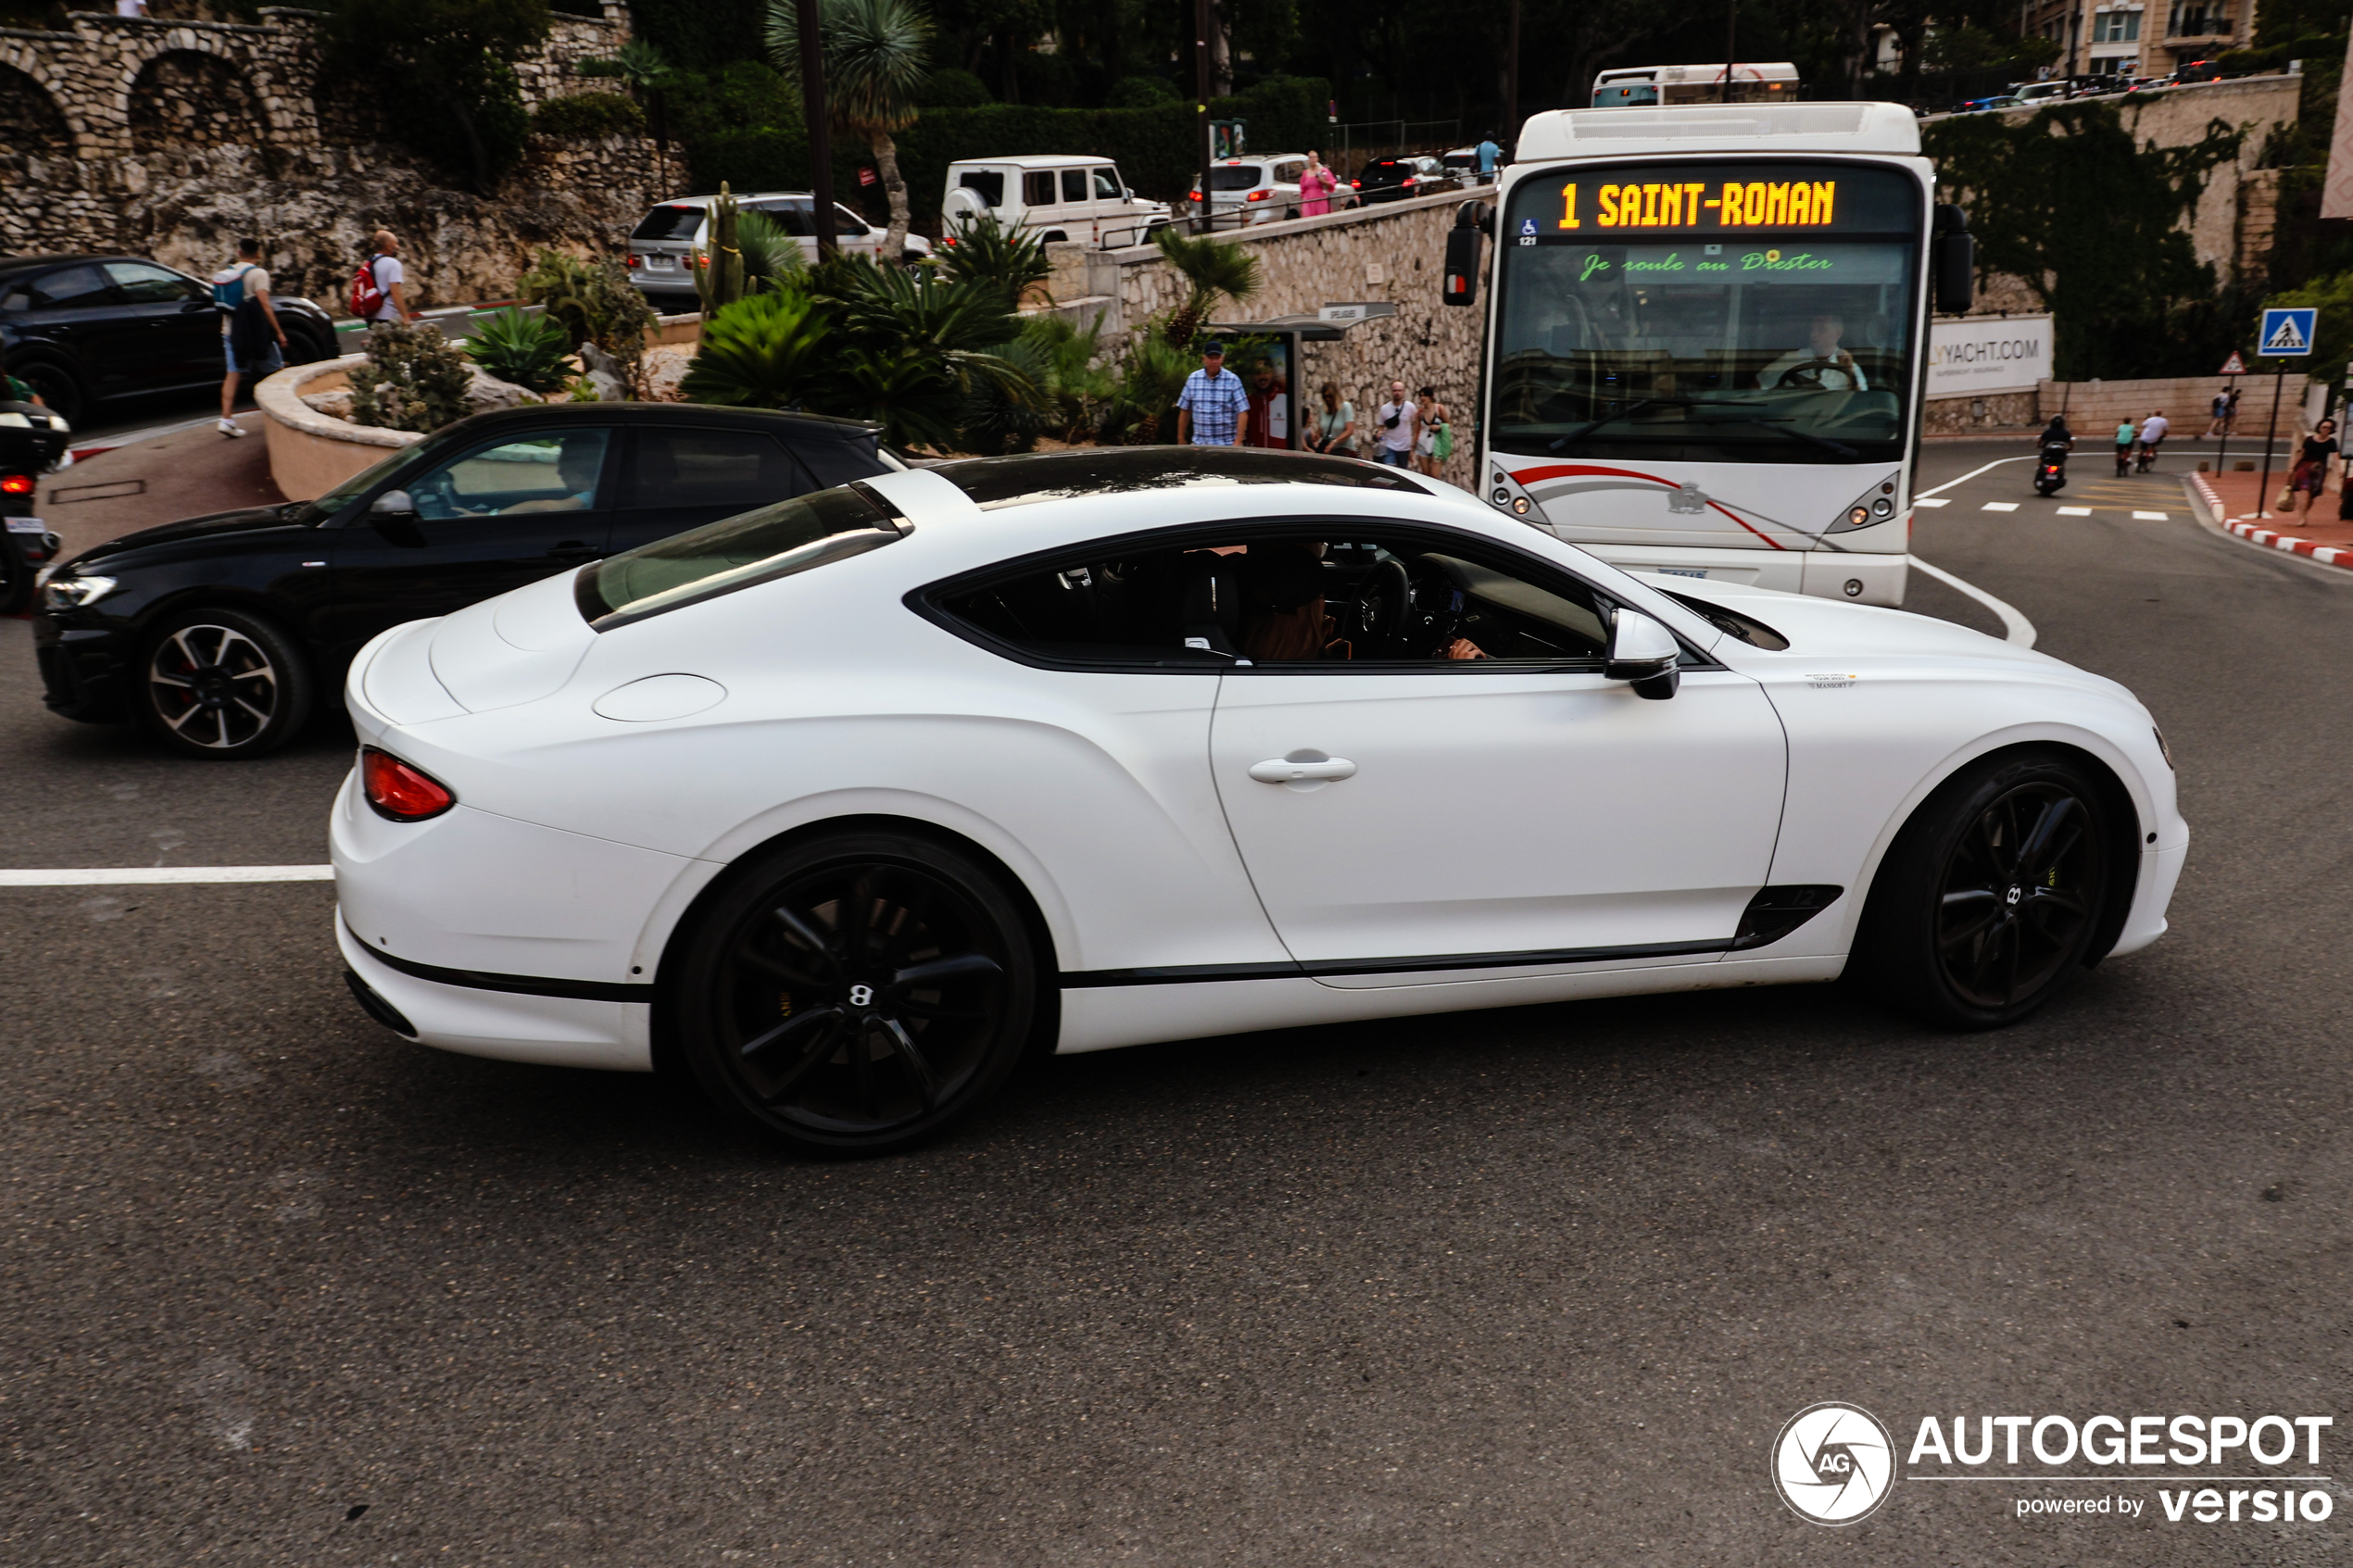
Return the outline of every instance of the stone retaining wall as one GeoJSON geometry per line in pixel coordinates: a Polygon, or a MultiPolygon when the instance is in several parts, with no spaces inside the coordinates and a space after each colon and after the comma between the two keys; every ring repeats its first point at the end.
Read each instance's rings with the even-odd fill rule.
{"type": "MultiPolygon", "coordinates": [[[[1338,342],[1303,344],[1299,381],[1310,406],[1320,407],[1314,391],[1328,379],[1358,410],[1360,430],[1367,430],[1389,380],[1403,380],[1410,390],[1430,383],[1453,416],[1457,448],[1441,476],[1466,488],[1472,487],[1471,448],[1484,310],[1443,306],[1439,295],[1446,234],[1466,193],[1453,193],[1219,234],[1240,242],[1261,259],[1262,288],[1245,306],[1226,307],[1220,320],[1245,322],[1314,311],[1328,302],[1383,301],[1395,303],[1398,314],[1353,325],[1338,342]]],[[[1185,297],[1186,284],[1152,246],[1088,253],[1074,246],[1075,257],[1057,256],[1056,297],[1077,304],[1061,292],[1083,274],[1083,302],[1099,308],[1106,348],[1124,358],[1128,335],[1185,297]]]]}

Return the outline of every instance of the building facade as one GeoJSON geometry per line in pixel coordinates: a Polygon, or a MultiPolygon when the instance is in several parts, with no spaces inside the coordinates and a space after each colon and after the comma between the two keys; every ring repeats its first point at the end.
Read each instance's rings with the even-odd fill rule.
{"type": "Polygon", "coordinates": [[[2251,45],[2255,0],[2026,0],[2021,10],[2021,31],[2051,40],[2060,50],[2052,76],[2167,76],[2183,65],[2251,45]]]}

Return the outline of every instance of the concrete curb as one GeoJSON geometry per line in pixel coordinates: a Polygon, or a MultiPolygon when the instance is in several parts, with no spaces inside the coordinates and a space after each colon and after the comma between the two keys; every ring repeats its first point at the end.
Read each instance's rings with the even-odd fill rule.
{"type": "Polygon", "coordinates": [[[2353,546],[2329,546],[2286,534],[2263,526],[2256,520],[2225,518],[2222,502],[2202,473],[2186,475],[2185,483],[2194,509],[2199,510],[2210,527],[2261,547],[2301,556],[2319,563],[2353,571],[2353,546]]]}

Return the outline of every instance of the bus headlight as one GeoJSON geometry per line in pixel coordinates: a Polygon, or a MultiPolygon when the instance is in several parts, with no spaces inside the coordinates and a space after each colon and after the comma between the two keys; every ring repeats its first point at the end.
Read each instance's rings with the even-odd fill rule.
{"type": "Polygon", "coordinates": [[[1894,483],[1892,479],[1874,485],[1839,513],[1824,533],[1830,534],[1849,533],[1887,521],[1895,516],[1898,505],[1893,498],[1894,483]]]}
{"type": "Polygon", "coordinates": [[[1498,467],[1491,470],[1491,487],[1488,498],[1496,508],[1536,526],[1542,526],[1541,512],[1536,502],[1505,470],[1498,467]]]}

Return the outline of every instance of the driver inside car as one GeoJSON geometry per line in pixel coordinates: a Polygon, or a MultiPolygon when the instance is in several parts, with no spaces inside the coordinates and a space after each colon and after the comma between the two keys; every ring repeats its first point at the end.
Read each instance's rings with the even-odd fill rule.
{"type": "Polygon", "coordinates": [[[555,466],[560,485],[569,494],[528,499],[504,508],[507,514],[589,509],[603,463],[603,442],[573,440],[565,443],[555,466]]]}
{"type": "Polygon", "coordinates": [[[1843,330],[1843,320],[1835,313],[1822,313],[1811,318],[1807,345],[1773,361],[1757,379],[1758,388],[1769,390],[1789,386],[1831,391],[1861,391],[1869,389],[1865,374],[1851,354],[1841,345],[1843,330]]]}
{"type": "MultiPolygon", "coordinates": [[[[1326,608],[1322,560],[1328,547],[1325,543],[1302,543],[1251,546],[1242,552],[1240,583],[1244,610],[1239,651],[1253,662],[1308,661],[1327,657],[1353,659],[1354,650],[1337,640],[1337,629],[1326,608]]],[[[1453,661],[1490,657],[1468,639],[1456,637],[1443,649],[1431,652],[1453,661]]]]}

